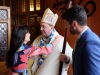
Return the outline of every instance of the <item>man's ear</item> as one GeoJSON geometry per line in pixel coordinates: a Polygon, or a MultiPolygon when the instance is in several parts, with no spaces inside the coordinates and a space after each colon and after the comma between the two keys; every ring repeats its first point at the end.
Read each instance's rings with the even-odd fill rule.
{"type": "Polygon", "coordinates": [[[74,21],[73,20],[72,25],[75,30],[78,24],[76,21],[74,21]]]}

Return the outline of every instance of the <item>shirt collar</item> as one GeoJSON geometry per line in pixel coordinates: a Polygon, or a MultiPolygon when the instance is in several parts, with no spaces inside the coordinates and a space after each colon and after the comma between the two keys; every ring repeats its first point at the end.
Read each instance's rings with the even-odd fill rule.
{"type": "Polygon", "coordinates": [[[79,39],[82,35],[88,28],[87,26],[79,35],[78,38],[79,39]]]}

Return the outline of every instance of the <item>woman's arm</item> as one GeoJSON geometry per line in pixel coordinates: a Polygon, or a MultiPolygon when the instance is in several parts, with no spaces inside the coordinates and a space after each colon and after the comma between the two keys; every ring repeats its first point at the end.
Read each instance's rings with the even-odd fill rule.
{"type": "MultiPolygon", "coordinates": [[[[31,49],[27,49],[28,53],[27,54],[29,57],[42,54],[48,54],[52,52],[52,50],[53,46],[54,46],[60,41],[61,37],[59,34],[54,40],[52,43],[53,44],[48,44],[45,46],[41,46],[36,48],[35,46],[32,46],[31,49]]],[[[26,51],[26,50],[25,49],[25,51],[26,51]]]]}
{"type": "Polygon", "coordinates": [[[42,46],[35,48],[37,47],[33,46],[32,47],[27,49],[26,51],[25,49],[25,54],[28,50],[27,56],[28,55],[29,57],[42,54],[47,54],[51,53],[53,49],[52,50],[53,46],[52,44],[47,44],[46,46],[42,46]]]}

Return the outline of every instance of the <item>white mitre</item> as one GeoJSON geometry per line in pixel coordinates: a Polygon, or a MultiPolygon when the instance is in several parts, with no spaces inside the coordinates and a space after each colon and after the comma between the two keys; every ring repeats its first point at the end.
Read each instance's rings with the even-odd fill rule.
{"type": "Polygon", "coordinates": [[[44,13],[42,18],[41,22],[44,22],[49,24],[55,26],[56,23],[58,18],[58,15],[53,13],[49,8],[47,8],[44,13]]]}

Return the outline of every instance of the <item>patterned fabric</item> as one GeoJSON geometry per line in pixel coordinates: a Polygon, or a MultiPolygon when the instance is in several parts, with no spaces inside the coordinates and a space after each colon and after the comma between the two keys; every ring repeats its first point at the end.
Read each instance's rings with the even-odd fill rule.
{"type": "MultiPolygon", "coordinates": [[[[57,31],[54,29],[48,38],[42,37],[40,40],[40,46],[44,46],[49,43],[50,43],[51,40],[54,35],[57,31]]],[[[39,64],[39,66],[43,63],[44,59],[48,56],[46,55],[40,55],[39,64]]]]}
{"type": "MultiPolygon", "coordinates": [[[[13,67],[12,65],[12,71],[16,73],[19,73],[19,75],[28,75],[28,69],[26,67],[27,61],[28,63],[28,58],[35,55],[43,54],[47,54],[51,53],[52,49],[52,44],[47,44],[46,46],[35,48],[35,46],[29,46],[25,44],[23,44],[16,52],[13,57],[13,62],[12,63],[13,67]]],[[[10,75],[12,75],[11,73],[10,75]]]]}
{"type": "Polygon", "coordinates": [[[13,66],[14,66],[14,68],[12,69],[13,70],[13,72],[19,73],[20,75],[28,75],[28,71],[27,72],[26,65],[25,65],[28,59],[28,57],[24,56],[27,55],[29,53],[32,47],[25,44],[24,44],[19,48],[19,50],[16,51],[16,53],[14,54],[14,56],[13,56],[13,66]],[[30,50],[26,52],[26,54],[24,54],[24,51],[25,49],[30,48],[30,50]],[[21,66],[23,64],[23,67],[22,68],[18,67],[19,65],[21,66]],[[22,60],[23,58],[26,58],[26,60],[22,60]],[[17,68],[20,68],[20,70],[17,70],[17,68]],[[15,67],[17,67],[16,69],[15,67]],[[21,64],[21,65],[20,65],[21,64]]]}
{"type": "Polygon", "coordinates": [[[18,74],[21,75],[29,75],[27,67],[26,70],[23,72],[18,74]]]}

